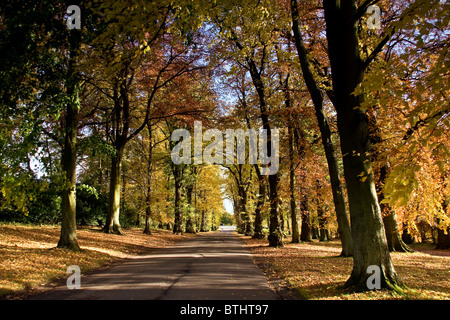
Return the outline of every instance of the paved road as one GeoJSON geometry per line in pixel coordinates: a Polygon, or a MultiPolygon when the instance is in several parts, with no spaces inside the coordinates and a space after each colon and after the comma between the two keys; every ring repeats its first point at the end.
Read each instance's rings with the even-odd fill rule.
{"type": "Polygon", "coordinates": [[[269,300],[277,298],[276,294],[270,289],[264,276],[258,267],[253,264],[249,253],[242,241],[232,232],[216,232],[205,234],[201,234],[193,239],[182,242],[172,246],[156,250],[152,254],[144,256],[138,256],[115,265],[106,270],[81,277],[81,289],[68,290],[66,286],[59,287],[29,298],[36,300],[64,300],[68,299],[87,300],[114,300],[118,299],[125,300],[133,299],[138,300],[269,300]]]}

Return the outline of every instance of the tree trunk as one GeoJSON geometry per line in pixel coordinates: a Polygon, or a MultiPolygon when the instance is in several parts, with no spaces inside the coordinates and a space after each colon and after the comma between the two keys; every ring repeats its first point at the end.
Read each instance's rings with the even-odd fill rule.
{"type": "MultiPolygon", "coordinates": [[[[383,221],[385,228],[386,235],[388,246],[390,252],[415,252],[409,246],[404,243],[401,237],[401,233],[398,225],[397,218],[395,212],[391,210],[388,214],[383,217],[383,221]]],[[[381,204],[380,207],[383,208],[384,204],[381,204]]]]}
{"type": "Polygon", "coordinates": [[[278,198],[278,174],[274,174],[269,176],[268,181],[269,179],[269,195],[270,207],[269,228],[269,232],[268,239],[270,247],[283,247],[284,245],[282,239],[282,233],[280,229],[280,224],[278,206],[279,199],[278,198]]]}
{"type": "Polygon", "coordinates": [[[233,197],[233,207],[234,215],[236,222],[236,229],[238,233],[239,233],[242,227],[242,222],[240,216],[240,203],[239,196],[236,197],[233,197]]]}
{"type": "Polygon", "coordinates": [[[188,215],[186,221],[185,233],[195,233],[195,229],[192,216],[193,214],[192,194],[193,193],[194,185],[193,183],[189,183],[185,188],[188,207],[188,215]]]}
{"type": "Polygon", "coordinates": [[[333,85],[333,100],[337,113],[337,120],[343,158],[344,172],[348,193],[353,243],[353,269],[350,277],[345,284],[358,290],[367,290],[366,280],[370,275],[367,271],[369,266],[374,265],[380,268],[381,288],[397,289],[400,281],[395,271],[391,260],[375,188],[370,155],[371,150],[369,140],[368,120],[366,112],[361,106],[363,95],[353,93],[361,83],[363,78],[362,62],[359,55],[359,46],[357,37],[356,14],[356,5],[354,1],[346,1],[330,0],[324,2],[324,8],[329,55],[331,65],[333,85]]]}
{"type": "Polygon", "coordinates": [[[150,122],[149,123],[148,121],[147,126],[149,137],[148,149],[147,168],[147,187],[145,217],[145,224],[144,228],[143,233],[147,234],[151,234],[151,230],[150,223],[152,214],[151,209],[151,197],[152,167],[153,148],[152,141],[152,130],[150,122]]]}
{"type": "Polygon", "coordinates": [[[79,251],[80,249],[77,241],[76,226],[76,166],[77,152],[76,148],[77,134],[77,122],[78,106],[71,103],[66,107],[65,126],[65,138],[64,147],[62,155],[62,169],[65,174],[65,185],[62,191],[62,202],[61,206],[62,210],[62,218],[60,238],[58,244],[58,248],[68,248],[75,251],[79,251]]]}
{"type": "Polygon", "coordinates": [[[261,210],[264,204],[266,189],[264,176],[260,175],[258,164],[254,164],[255,168],[259,170],[257,171],[258,181],[258,187],[259,185],[257,201],[255,212],[254,231],[252,238],[259,239],[264,239],[265,236],[263,232],[262,223],[263,221],[262,214],[261,210]]]}
{"type": "MultiPolygon", "coordinates": [[[[292,231],[292,243],[300,243],[300,237],[296,211],[295,190],[295,177],[294,154],[294,139],[292,118],[293,117],[289,116],[288,133],[289,137],[288,142],[289,140],[289,167],[290,189],[290,208],[292,231]]],[[[290,103],[290,94],[286,99],[286,103],[289,111],[290,103]]]]}
{"type": "Polygon", "coordinates": [[[382,188],[386,179],[387,175],[388,167],[386,163],[380,170],[379,180],[376,186],[377,191],[378,195],[378,200],[380,204],[380,209],[383,215],[384,212],[383,221],[388,247],[390,252],[414,252],[402,239],[395,212],[389,205],[385,203],[380,203],[384,198],[384,194],[382,188]]]}
{"type": "MultiPolygon", "coordinates": [[[[279,176],[277,171],[277,173],[269,175],[268,179],[269,183],[269,199],[270,203],[269,216],[269,234],[268,236],[269,246],[274,247],[283,247],[282,234],[280,227],[280,219],[278,207],[278,188],[279,176]]],[[[252,59],[247,59],[253,83],[258,94],[260,106],[260,115],[263,126],[267,133],[267,152],[272,156],[273,152],[275,152],[272,147],[272,133],[267,113],[268,113],[264,89],[264,83],[261,78],[261,75],[258,71],[255,63],[252,59]]]]}
{"type": "Polygon", "coordinates": [[[76,30],[72,30],[70,36],[70,57],[68,70],[67,91],[67,95],[71,100],[66,106],[64,130],[64,145],[62,153],[62,170],[65,174],[65,180],[66,184],[62,191],[62,218],[60,238],[57,245],[58,248],[67,248],[76,251],[80,250],[77,239],[76,228],[76,171],[77,149],[78,119],[79,106],[78,93],[78,80],[74,70],[74,60],[76,57],[80,39],[80,33],[76,30]]]}
{"type": "MultiPolygon", "coordinates": [[[[266,188],[265,181],[265,177],[260,173],[259,165],[255,162],[254,168],[257,175],[258,183],[258,193],[256,206],[255,211],[254,227],[253,234],[252,238],[257,239],[264,239],[265,237],[262,224],[263,222],[262,211],[261,211],[265,201],[266,188]]],[[[246,122],[248,129],[251,129],[250,120],[246,109],[244,109],[246,122]]]]}
{"type": "Polygon", "coordinates": [[[195,230],[193,220],[191,216],[190,215],[187,219],[186,224],[186,233],[196,233],[195,230]]]}
{"type": "MultiPolygon", "coordinates": [[[[238,189],[240,197],[240,201],[241,206],[240,211],[243,223],[241,227],[242,227],[241,233],[242,233],[247,236],[250,236],[252,231],[250,217],[248,212],[247,211],[247,201],[248,199],[247,192],[246,188],[242,185],[242,178],[239,184],[238,189]]],[[[241,164],[238,165],[242,168],[241,164]]],[[[239,171],[242,172],[242,170],[239,171]]]]}
{"type": "MultiPolygon", "coordinates": [[[[293,150],[294,152],[293,143],[293,136],[292,131],[289,135],[291,157],[290,162],[290,211],[291,215],[292,235],[292,243],[300,243],[300,237],[296,211],[295,190],[295,173],[293,157],[293,150]]],[[[289,131],[293,130],[289,126],[289,131]]]]}
{"type": "Polygon", "coordinates": [[[311,224],[310,219],[308,203],[308,196],[305,191],[305,193],[300,201],[301,221],[301,233],[300,240],[303,242],[311,242],[312,240],[311,224]]]}
{"type": "Polygon", "coordinates": [[[111,158],[110,186],[109,197],[109,204],[107,217],[104,229],[104,233],[108,233],[123,234],[120,224],[119,220],[120,210],[121,184],[120,180],[121,172],[121,163],[123,152],[123,148],[120,148],[117,152],[117,154],[111,158]]]}
{"type": "Polygon", "coordinates": [[[316,201],[317,205],[317,210],[319,233],[319,241],[325,241],[329,240],[329,236],[327,226],[327,219],[324,214],[324,211],[322,206],[321,191],[321,187],[322,187],[319,180],[317,180],[316,183],[317,193],[317,197],[316,201]]]}
{"type": "Polygon", "coordinates": [[[145,220],[143,233],[150,235],[151,233],[151,215],[152,217],[151,207],[150,202],[151,204],[151,197],[150,195],[151,189],[149,185],[147,188],[146,203],[145,216],[145,220]]]}
{"type": "Polygon", "coordinates": [[[181,207],[181,199],[182,177],[182,170],[179,165],[177,165],[173,164],[173,168],[172,168],[175,182],[174,209],[174,220],[173,233],[176,234],[182,234],[183,230],[183,219],[181,207]]]}
{"type": "Polygon", "coordinates": [[[369,127],[370,141],[372,145],[372,156],[374,160],[382,164],[375,174],[378,177],[375,185],[381,212],[383,219],[388,247],[390,252],[413,252],[403,240],[402,240],[397,221],[397,217],[395,211],[387,204],[382,202],[384,199],[383,187],[387,178],[389,169],[388,160],[383,154],[378,151],[376,146],[383,141],[380,130],[377,124],[376,116],[374,111],[369,111],[369,127]]]}
{"type": "Polygon", "coordinates": [[[353,252],[353,247],[350,226],[345,203],[343,189],[339,174],[335,150],[331,138],[331,132],[328,121],[324,113],[323,106],[323,98],[322,93],[313,76],[305,47],[303,41],[301,31],[299,27],[299,18],[298,5],[296,0],[291,0],[291,9],[293,25],[293,30],[295,41],[304,79],[311,96],[315,108],[315,112],[320,131],[328,166],[336,215],[338,226],[338,231],[342,246],[341,256],[352,256],[353,252]]]}
{"type": "MultiPolygon", "coordinates": [[[[267,136],[267,140],[266,145],[268,154],[272,155],[275,151],[272,147],[272,131],[269,122],[268,111],[264,83],[262,76],[255,62],[251,57],[247,56],[246,60],[253,84],[258,95],[259,102],[260,116],[263,129],[266,130],[267,136]]],[[[278,206],[278,179],[279,181],[278,171],[274,174],[269,175],[269,199],[270,203],[269,216],[269,234],[268,236],[269,246],[274,247],[283,247],[282,236],[280,228],[280,220],[278,206]]],[[[238,50],[242,50],[243,46],[239,42],[237,38],[234,38],[238,50]]],[[[259,67],[264,68],[264,60],[263,64],[259,67]]]]}

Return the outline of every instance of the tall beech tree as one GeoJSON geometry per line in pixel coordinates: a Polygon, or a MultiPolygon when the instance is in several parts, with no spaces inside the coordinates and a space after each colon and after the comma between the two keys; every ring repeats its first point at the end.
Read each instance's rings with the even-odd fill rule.
{"type": "MultiPolygon", "coordinates": [[[[368,118],[366,112],[366,108],[361,105],[364,100],[364,94],[362,90],[355,94],[356,89],[361,86],[366,69],[391,37],[395,30],[394,28],[389,29],[386,35],[366,58],[362,57],[358,41],[358,28],[359,20],[372,1],[365,1],[358,8],[355,1],[323,0],[329,58],[332,75],[333,103],[337,112],[337,120],[343,158],[344,172],[348,193],[353,243],[353,270],[345,285],[361,289],[366,287],[367,269],[370,265],[376,265],[380,267],[381,273],[381,286],[387,288],[395,288],[402,283],[396,273],[390,256],[375,188],[373,172],[371,163],[368,118]]],[[[416,1],[412,6],[418,6],[420,1],[416,1]]]]}
{"type": "MultiPolygon", "coordinates": [[[[8,83],[2,83],[2,88],[7,90],[2,94],[3,100],[10,99],[12,110],[16,109],[13,105],[18,104],[17,112],[26,110],[20,105],[25,104],[33,110],[33,117],[25,121],[34,122],[33,127],[40,135],[47,135],[56,141],[61,147],[61,202],[61,230],[58,247],[79,250],[76,232],[76,199],[75,195],[76,177],[78,122],[78,115],[80,108],[79,95],[82,77],[77,68],[80,58],[83,39],[82,30],[73,29],[69,30],[63,17],[69,5],[66,1],[37,1],[33,3],[26,1],[6,3],[2,10],[2,19],[5,33],[2,37],[2,47],[12,50],[5,57],[11,70],[2,74],[2,78],[8,83]],[[54,132],[47,132],[45,123],[54,122],[59,122],[54,132]],[[15,84],[17,80],[23,83],[15,84]],[[23,41],[16,41],[19,37],[23,41]],[[13,42],[5,43],[9,40],[13,42]]],[[[27,140],[35,143],[35,147],[40,147],[40,139],[35,136],[36,140],[27,140]]],[[[33,148],[26,146],[25,152],[31,156],[33,148]]],[[[74,1],[69,4],[81,5],[81,1],[74,1]]]]}
{"type": "Polygon", "coordinates": [[[338,231],[342,245],[341,256],[351,256],[353,251],[352,240],[346,206],[344,198],[344,190],[342,186],[339,174],[337,159],[335,149],[332,140],[330,127],[324,111],[324,99],[320,84],[314,77],[313,72],[304,43],[302,33],[300,27],[300,23],[299,10],[297,0],[291,0],[292,29],[304,80],[310,94],[314,106],[315,112],[319,127],[327,161],[331,183],[334,203],[338,224],[338,231]]]}
{"type": "Polygon", "coordinates": [[[77,148],[79,102],[78,98],[80,82],[80,76],[75,69],[80,48],[81,35],[79,30],[71,29],[69,37],[70,49],[69,58],[67,86],[67,94],[68,102],[65,109],[64,124],[64,144],[62,152],[62,169],[65,174],[65,183],[62,192],[62,204],[61,206],[62,212],[61,235],[58,243],[58,247],[68,248],[76,251],[80,249],[77,241],[76,230],[76,181],[77,148]]]}

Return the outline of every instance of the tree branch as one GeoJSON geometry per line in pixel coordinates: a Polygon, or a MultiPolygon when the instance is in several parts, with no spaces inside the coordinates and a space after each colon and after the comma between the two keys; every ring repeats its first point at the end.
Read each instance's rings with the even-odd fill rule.
{"type": "MultiPolygon", "coordinates": [[[[387,31],[385,35],[372,52],[363,62],[362,60],[362,66],[361,71],[364,72],[365,70],[376,57],[383,49],[386,44],[392,37],[397,31],[397,28],[393,24],[387,31]]],[[[412,12],[417,8],[424,4],[425,0],[417,0],[403,11],[400,17],[395,24],[397,24],[404,20],[406,16],[412,12]]],[[[368,0],[366,0],[366,2],[371,2],[368,0]]]]}
{"type": "Polygon", "coordinates": [[[419,128],[424,126],[434,119],[438,117],[441,117],[445,115],[450,113],[450,109],[446,109],[448,110],[442,110],[433,115],[429,116],[424,119],[420,119],[411,127],[407,130],[402,139],[402,141],[405,141],[409,139],[419,128]]]}

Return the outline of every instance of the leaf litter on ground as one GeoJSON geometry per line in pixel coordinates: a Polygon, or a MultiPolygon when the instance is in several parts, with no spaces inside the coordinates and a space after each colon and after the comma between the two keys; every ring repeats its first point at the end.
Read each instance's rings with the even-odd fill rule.
{"type": "Polygon", "coordinates": [[[91,227],[81,228],[77,231],[78,242],[82,250],[78,253],[67,249],[60,249],[56,248],[60,233],[60,226],[54,226],[1,225],[0,226],[0,299],[21,299],[30,294],[48,287],[67,277],[66,271],[69,265],[78,265],[82,273],[88,272],[106,267],[112,263],[131,256],[146,254],[157,248],[163,247],[185,239],[192,236],[192,234],[174,235],[168,230],[154,230],[151,235],[144,234],[141,229],[135,228],[125,229],[125,235],[107,234],[101,232],[100,228],[91,227]]]}
{"type": "Polygon", "coordinates": [[[351,257],[340,257],[341,248],[339,240],[323,242],[316,241],[297,244],[289,243],[291,239],[285,239],[285,246],[280,248],[272,248],[267,245],[267,240],[259,240],[242,236],[252,254],[254,261],[265,273],[269,278],[274,277],[281,278],[286,285],[296,291],[304,299],[335,299],[350,300],[383,299],[436,299],[450,300],[450,250],[434,250],[432,244],[412,244],[415,253],[404,253],[394,252],[390,254],[396,271],[406,286],[403,294],[384,290],[360,292],[352,292],[342,287],[351,273],[353,262],[351,257]]]}

